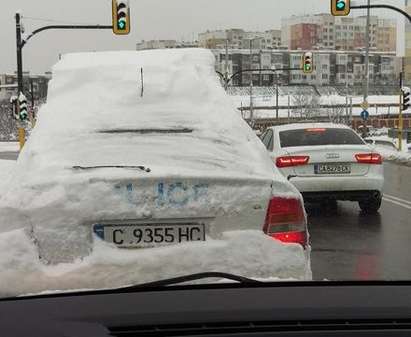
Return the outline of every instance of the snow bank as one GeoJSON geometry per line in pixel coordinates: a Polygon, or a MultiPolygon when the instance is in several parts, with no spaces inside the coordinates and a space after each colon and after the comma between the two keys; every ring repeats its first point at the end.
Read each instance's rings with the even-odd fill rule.
{"type": "MultiPolygon", "coordinates": [[[[398,108],[394,107],[375,107],[376,104],[390,103],[394,104],[398,104],[398,96],[382,95],[380,96],[369,96],[369,102],[370,106],[368,110],[370,115],[383,114],[394,114],[398,113],[398,108]]],[[[276,107],[276,98],[274,94],[273,96],[254,96],[253,101],[254,107],[264,108],[265,107],[276,107]]],[[[329,105],[341,105],[345,107],[346,101],[345,96],[335,95],[319,96],[320,104],[329,105]]],[[[249,107],[250,103],[250,96],[231,95],[230,97],[233,103],[237,108],[244,107],[249,107]]],[[[254,111],[254,118],[272,118],[276,117],[276,109],[259,109],[254,111]]],[[[289,99],[289,95],[280,95],[278,103],[281,106],[288,106],[289,99]]],[[[360,116],[363,109],[359,107],[353,107],[353,116],[360,116]]],[[[361,104],[364,98],[359,96],[353,96],[353,104],[361,104]]],[[[288,109],[279,109],[279,116],[283,118],[288,116],[288,109]]],[[[326,109],[319,109],[318,114],[327,115],[326,109]]],[[[290,95],[290,105],[294,106],[294,99],[292,95],[290,95]]],[[[292,109],[290,110],[291,117],[299,114],[293,114],[292,109]]],[[[342,114],[346,113],[345,108],[342,114]]],[[[248,110],[246,113],[249,114],[248,110]]]]}
{"type": "Polygon", "coordinates": [[[35,245],[22,229],[0,234],[0,297],[18,295],[28,293],[39,293],[44,291],[84,289],[98,289],[118,287],[207,271],[227,272],[253,278],[272,280],[290,279],[307,280],[312,279],[302,247],[294,244],[285,245],[275,241],[258,231],[226,232],[221,240],[211,240],[206,243],[188,243],[175,246],[140,250],[116,249],[101,241],[95,241],[93,254],[74,263],[46,266],[39,261],[35,245]]]}
{"type": "Polygon", "coordinates": [[[385,161],[395,162],[396,163],[403,165],[411,166],[411,153],[399,151],[391,150],[383,146],[376,146],[375,148],[383,157],[385,161]]]}
{"type": "Polygon", "coordinates": [[[9,182],[11,178],[12,171],[13,171],[16,165],[16,162],[11,160],[0,160],[0,198],[5,192],[6,187],[9,182]]]}
{"type": "MultiPolygon", "coordinates": [[[[389,146],[385,146],[380,144],[373,145],[373,147],[377,152],[381,154],[384,160],[387,161],[398,163],[398,164],[411,166],[411,152],[409,152],[408,145],[404,139],[403,147],[403,151],[395,150],[389,146]]],[[[391,143],[398,147],[398,138],[392,138],[386,135],[381,135],[379,136],[373,136],[368,138],[378,141],[378,140],[391,143]]]]}
{"type": "Polygon", "coordinates": [[[0,152],[18,152],[19,150],[19,143],[17,142],[0,142],[0,152]]]}

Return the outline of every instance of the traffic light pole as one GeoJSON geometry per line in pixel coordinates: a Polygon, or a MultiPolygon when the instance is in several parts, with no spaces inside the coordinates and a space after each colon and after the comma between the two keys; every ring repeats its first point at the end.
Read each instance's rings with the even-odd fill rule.
{"type": "MultiPolygon", "coordinates": [[[[18,98],[23,91],[23,72],[22,49],[22,42],[21,33],[22,29],[21,24],[21,14],[17,12],[15,16],[16,24],[16,34],[17,68],[17,80],[18,88],[16,106],[16,110],[17,116],[20,116],[20,111],[19,102],[18,98]]],[[[19,121],[18,126],[18,135],[20,151],[23,147],[25,142],[25,129],[23,123],[19,121]]]]}
{"type": "Polygon", "coordinates": [[[403,97],[402,93],[403,81],[403,74],[401,71],[400,76],[400,84],[399,82],[400,88],[400,103],[399,114],[398,133],[398,146],[400,151],[402,151],[403,133],[403,97]]]}
{"type": "Polygon", "coordinates": [[[411,17],[408,13],[404,11],[399,8],[389,5],[377,4],[375,5],[356,5],[350,6],[350,9],[390,9],[395,11],[403,15],[411,22],[411,17]]]}
{"type": "Polygon", "coordinates": [[[21,17],[20,13],[16,13],[15,17],[16,23],[16,29],[17,59],[17,72],[18,92],[18,96],[22,91],[23,93],[23,72],[22,53],[22,49],[21,28],[21,17]]]}
{"type": "MultiPolygon", "coordinates": [[[[411,24],[411,17],[408,13],[401,9],[394,6],[381,4],[371,5],[370,5],[368,0],[368,5],[358,5],[350,6],[350,9],[389,9],[397,12],[401,14],[408,19],[408,20],[411,24]]],[[[398,141],[399,149],[402,150],[402,145],[403,141],[402,137],[403,133],[403,113],[402,109],[403,105],[402,91],[403,83],[403,74],[401,71],[400,76],[400,107],[399,112],[398,135],[398,141]]]]}
{"type": "MultiPolygon", "coordinates": [[[[30,39],[39,33],[48,30],[78,30],[76,29],[88,30],[113,29],[113,25],[55,25],[45,26],[35,30],[26,38],[23,41],[22,37],[21,14],[17,12],[15,16],[16,24],[16,39],[17,61],[17,71],[18,97],[24,92],[23,77],[23,61],[22,52],[24,47],[30,39]]],[[[18,133],[20,145],[20,150],[24,146],[25,140],[25,133],[24,122],[20,120],[18,133]]],[[[19,106],[17,112],[20,116],[19,106]]]]}
{"type": "Polygon", "coordinates": [[[92,30],[109,29],[113,29],[113,25],[52,25],[48,26],[45,26],[33,31],[25,40],[21,42],[21,48],[23,48],[30,39],[37,34],[44,31],[49,30],[74,30],[78,29],[85,30],[92,30]]]}

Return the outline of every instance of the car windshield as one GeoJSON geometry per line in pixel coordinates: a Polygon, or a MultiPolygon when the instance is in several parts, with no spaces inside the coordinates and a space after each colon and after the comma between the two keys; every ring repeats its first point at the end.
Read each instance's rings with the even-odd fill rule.
{"type": "Polygon", "coordinates": [[[279,134],[281,147],[316,146],[331,145],[357,145],[364,144],[364,142],[356,133],[347,129],[325,128],[323,129],[302,129],[282,131],[279,134]]]}
{"type": "MultiPolygon", "coordinates": [[[[411,25],[400,12],[385,8],[364,10],[365,1],[321,0],[258,1],[226,0],[90,0],[86,1],[21,0],[1,2],[0,123],[0,298],[88,290],[114,289],[183,277],[181,286],[261,281],[266,284],[290,281],[368,281],[411,280],[411,251],[410,247],[411,177],[411,126],[409,94],[411,88],[411,25]]],[[[411,13],[411,2],[387,0],[388,4],[411,13]]]]}

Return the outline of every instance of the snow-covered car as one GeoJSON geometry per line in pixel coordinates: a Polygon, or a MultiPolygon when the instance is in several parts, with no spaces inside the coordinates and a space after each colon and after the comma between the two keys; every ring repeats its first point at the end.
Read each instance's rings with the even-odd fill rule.
{"type": "MultiPolygon", "coordinates": [[[[118,284],[135,283],[203,271],[225,271],[252,277],[273,277],[306,279],[309,272],[306,249],[307,241],[306,217],[301,194],[271,164],[271,160],[255,133],[242,119],[222,88],[214,71],[214,58],[211,52],[201,49],[136,52],[120,52],[68,54],[54,67],[47,102],[39,112],[39,120],[19,158],[9,191],[0,200],[0,228],[3,233],[23,228],[32,238],[41,260],[53,264],[88,257],[83,273],[90,274],[90,265],[106,264],[114,258],[114,266],[127,265],[126,271],[122,270],[118,284]]],[[[110,277],[104,269],[104,283],[110,277]]]]}
{"type": "Polygon", "coordinates": [[[384,180],[383,173],[382,158],[380,154],[372,151],[370,147],[348,126],[326,123],[301,123],[268,128],[261,138],[269,152],[274,164],[280,169],[281,173],[291,181],[303,195],[305,201],[315,201],[342,200],[357,201],[362,211],[370,213],[376,212],[380,209],[383,193],[383,184],[384,180]]]}

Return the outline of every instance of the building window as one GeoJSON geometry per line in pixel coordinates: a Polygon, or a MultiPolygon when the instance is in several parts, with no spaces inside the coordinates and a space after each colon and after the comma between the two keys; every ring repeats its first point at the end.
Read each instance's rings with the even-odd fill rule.
{"type": "Polygon", "coordinates": [[[324,80],[328,80],[328,74],[322,74],[322,79],[324,80]]]}

